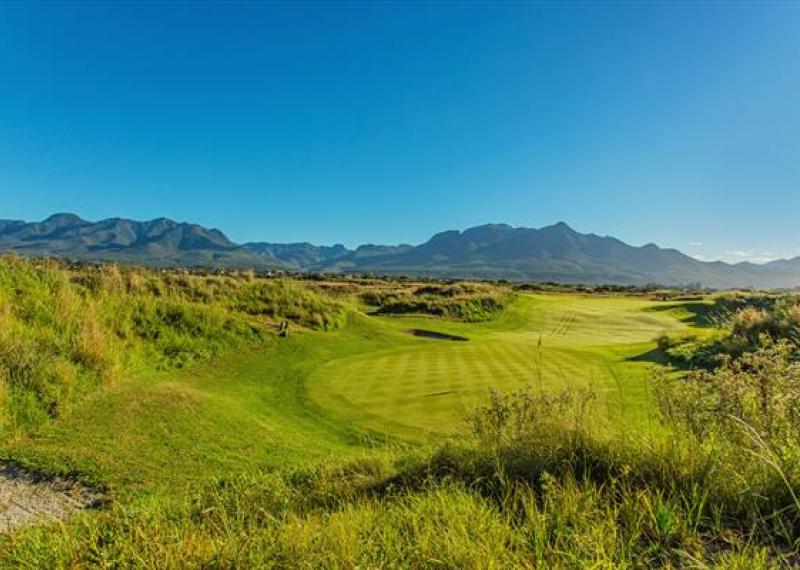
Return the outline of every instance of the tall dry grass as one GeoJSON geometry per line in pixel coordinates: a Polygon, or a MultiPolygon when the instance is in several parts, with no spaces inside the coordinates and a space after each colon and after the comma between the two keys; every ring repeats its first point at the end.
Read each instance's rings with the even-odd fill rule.
{"type": "Polygon", "coordinates": [[[236,276],[195,275],[112,265],[72,267],[52,261],[29,261],[13,256],[0,257],[0,391],[3,395],[2,425],[18,434],[58,414],[61,408],[91,390],[121,376],[131,367],[167,368],[185,366],[231,348],[262,342],[269,336],[269,324],[287,320],[309,327],[333,328],[344,322],[347,306],[292,281],[256,279],[251,272],[236,276]]]}

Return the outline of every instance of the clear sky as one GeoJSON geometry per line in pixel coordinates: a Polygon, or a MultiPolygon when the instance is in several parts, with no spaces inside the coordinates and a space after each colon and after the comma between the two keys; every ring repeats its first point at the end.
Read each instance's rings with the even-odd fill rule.
{"type": "Polygon", "coordinates": [[[164,216],[220,228],[236,240],[374,243],[423,242],[434,232],[491,222],[537,227],[563,220],[580,231],[610,234],[637,245],[653,242],[700,256],[738,261],[800,254],[800,3],[464,3],[216,3],[0,3],[0,218],[41,219],[56,211],[70,211],[90,219],[118,216],[145,219],[164,216]]]}

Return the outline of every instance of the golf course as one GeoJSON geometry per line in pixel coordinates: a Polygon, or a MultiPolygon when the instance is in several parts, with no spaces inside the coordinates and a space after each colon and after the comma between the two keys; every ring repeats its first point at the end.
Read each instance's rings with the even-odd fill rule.
{"type": "Polygon", "coordinates": [[[0,0],[0,570],[800,570],[800,1],[637,1],[0,0]]]}
{"type": "Polygon", "coordinates": [[[646,378],[653,364],[636,358],[654,349],[654,338],[686,326],[659,303],[620,296],[539,295],[523,294],[506,312],[491,321],[482,323],[451,322],[419,317],[384,317],[373,323],[371,319],[360,319],[363,330],[385,330],[384,340],[361,352],[329,360],[308,376],[304,387],[313,403],[327,414],[355,425],[401,437],[447,434],[464,426],[466,418],[492,389],[508,392],[530,384],[545,390],[584,385],[595,389],[614,414],[625,412],[625,421],[646,420],[648,411],[646,378]],[[411,338],[409,330],[445,333],[439,338],[411,338]]]}
{"type": "MultiPolygon", "coordinates": [[[[707,296],[667,290],[543,287],[536,291],[503,283],[414,281],[385,278],[262,278],[250,272],[198,274],[109,265],[77,267],[5,257],[0,262],[0,370],[3,374],[2,485],[4,533],[0,534],[0,566],[37,568],[124,567],[173,568],[282,568],[435,567],[439,568],[582,567],[600,560],[606,567],[679,564],[698,557],[720,567],[770,567],[780,547],[764,541],[786,522],[768,515],[787,507],[786,473],[758,460],[743,474],[739,460],[746,441],[707,448],[691,419],[703,416],[702,430],[718,424],[700,393],[686,397],[691,354],[733,353],[758,342],[760,330],[795,330],[794,296],[707,296]],[[699,318],[712,310],[744,315],[725,322],[699,318]],[[726,548],[712,546],[724,535],[726,548]]],[[[758,368],[778,377],[794,374],[776,349],[765,346],[758,368]]],[[[723,364],[719,377],[739,372],[723,364]]],[[[787,401],[776,387],[776,404],[787,401]]]]}
{"type": "Polygon", "coordinates": [[[368,440],[415,444],[466,431],[468,417],[493,389],[508,392],[531,384],[546,390],[585,385],[598,391],[608,413],[632,426],[647,421],[653,410],[647,396],[647,378],[655,364],[635,358],[653,349],[656,336],[686,327],[663,303],[621,296],[540,295],[522,294],[498,317],[488,322],[466,323],[421,316],[369,316],[352,309],[343,328],[327,332],[302,331],[287,338],[271,338],[264,347],[233,350],[210,361],[178,371],[134,373],[85,399],[35,435],[10,445],[14,458],[36,459],[35,464],[91,474],[121,495],[166,488],[279,462],[303,462],[330,455],[356,456],[366,453],[368,440]],[[410,329],[443,333],[442,338],[412,335],[410,329]]]}

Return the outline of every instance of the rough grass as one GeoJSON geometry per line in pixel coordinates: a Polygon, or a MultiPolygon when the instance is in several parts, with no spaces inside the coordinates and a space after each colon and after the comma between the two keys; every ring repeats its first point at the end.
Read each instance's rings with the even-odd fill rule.
{"type": "Polygon", "coordinates": [[[646,567],[775,568],[790,565],[794,559],[797,507],[782,476],[764,462],[736,466],[679,430],[671,432],[671,439],[597,437],[591,425],[574,421],[584,411],[574,398],[555,396],[546,402],[533,391],[497,400],[478,411],[479,425],[495,428],[430,452],[422,450],[304,467],[279,467],[230,473],[179,496],[142,498],[133,505],[120,502],[107,512],[79,517],[63,527],[22,531],[0,546],[0,563],[41,567],[109,566],[116,567],[221,568],[345,568],[368,567],[433,568],[519,568],[646,567]]]}
{"type": "Polygon", "coordinates": [[[263,344],[269,324],[284,319],[308,327],[332,329],[344,323],[346,308],[337,302],[287,280],[265,281],[244,275],[239,277],[193,276],[110,266],[70,269],[51,262],[35,263],[8,256],[0,258],[0,427],[16,435],[55,416],[89,392],[133,370],[182,368],[194,362],[207,360],[235,346],[263,344]]]}

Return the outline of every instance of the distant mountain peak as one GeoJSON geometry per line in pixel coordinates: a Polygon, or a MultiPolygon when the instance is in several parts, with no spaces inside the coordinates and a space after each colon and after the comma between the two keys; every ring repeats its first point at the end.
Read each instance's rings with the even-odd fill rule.
{"type": "Polygon", "coordinates": [[[470,228],[464,231],[468,231],[471,229],[482,229],[505,230],[510,230],[514,228],[510,225],[505,223],[488,223],[481,225],[470,228]]]}
{"type": "Polygon", "coordinates": [[[563,221],[560,221],[551,225],[542,227],[539,231],[558,231],[572,233],[578,233],[570,225],[563,221]]]}
{"type": "Polygon", "coordinates": [[[62,213],[56,213],[45,219],[42,223],[45,224],[70,225],[88,223],[77,214],[64,212],[62,213]]]}

